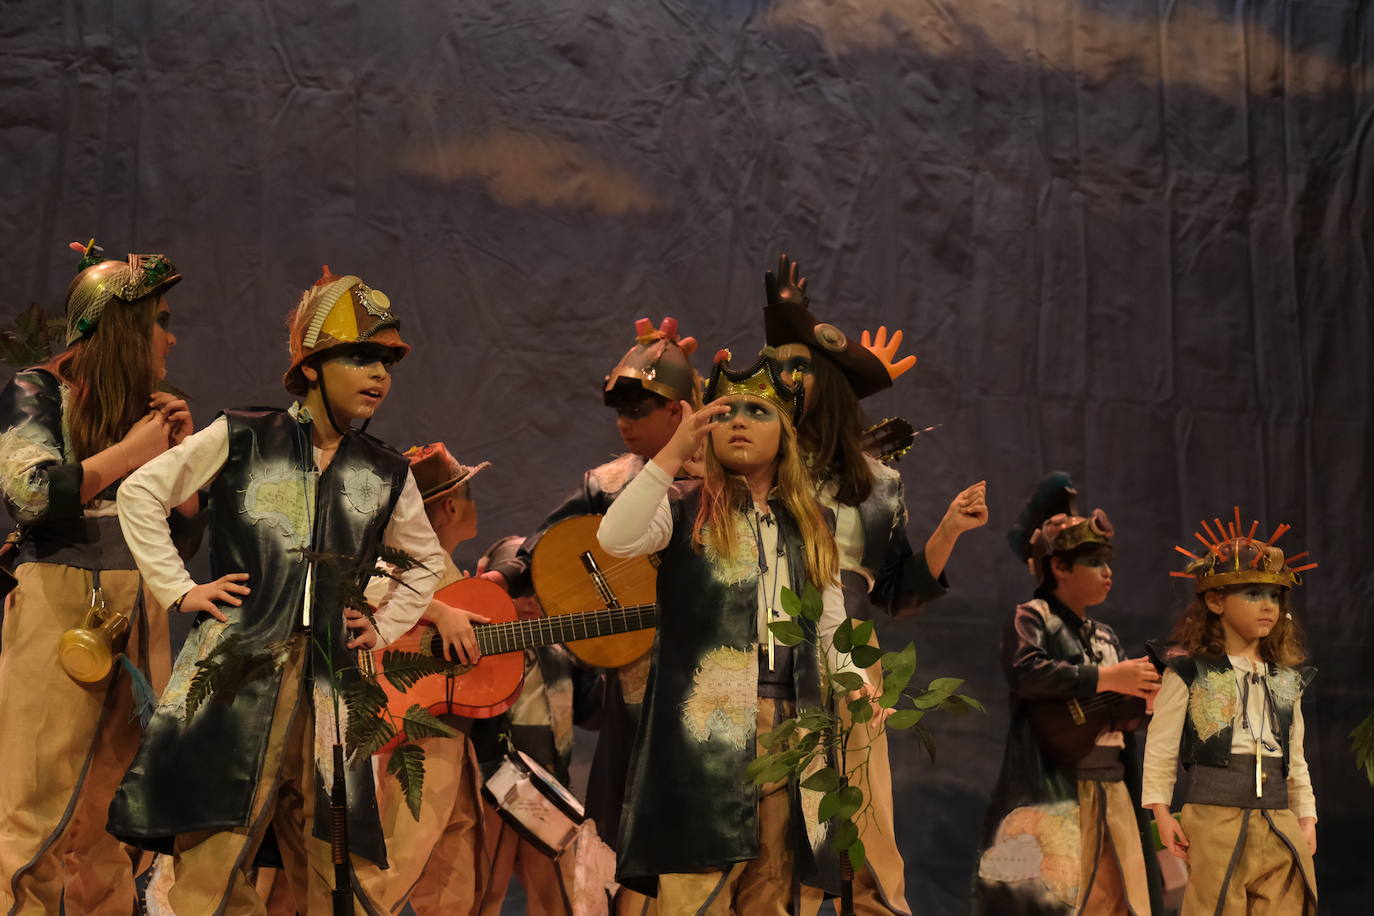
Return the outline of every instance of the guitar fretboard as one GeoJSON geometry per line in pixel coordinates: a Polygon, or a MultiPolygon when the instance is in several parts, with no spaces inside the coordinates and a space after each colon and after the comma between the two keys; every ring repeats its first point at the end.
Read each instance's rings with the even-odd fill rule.
{"type": "Polygon", "coordinates": [[[520,651],[529,648],[613,635],[653,627],[657,618],[657,604],[647,604],[582,613],[475,626],[475,632],[481,655],[489,655],[520,651]]]}

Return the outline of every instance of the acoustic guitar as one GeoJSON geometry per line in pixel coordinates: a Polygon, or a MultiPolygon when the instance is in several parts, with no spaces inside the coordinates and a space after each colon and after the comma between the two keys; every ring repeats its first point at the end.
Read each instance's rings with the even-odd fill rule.
{"type": "MultiPolygon", "coordinates": [[[[652,603],[616,607],[554,617],[519,620],[515,605],[503,589],[486,579],[466,578],[437,591],[436,600],[488,617],[492,623],[473,625],[481,657],[474,667],[451,662],[449,672],[422,677],[407,690],[398,690],[384,675],[386,655],[393,651],[413,652],[444,659],[444,640],[435,626],[423,621],[387,647],[360,653],[360,664],[365,672],[375,675],[386,696],[390,714],[400,717],[415,703],[438,715],[451,715],[468,718],[489,718],[509,710],[519,696],[525,672],[524,649],[576,641],[595,645],[596,641],[656,625],[657,607],[652,603]]],[[[399,743],[399,736],[381,749],[386,752],[399,743]]]]}
{"type": "MultiPolygon", "coordinates": [[[[656,557],[615,558],[605,552],[595,538],[602,515],[584,515],[566,519],[550,527],[537,542],[531,561],[531,573],[535,592],[546,614],[551,618],[598,609],[612,610],[653,605],[656,600],[656,557]]],[[[644,656],[652,647],[654,630],[640,630],[613,637],[591,640],[575,639],[565,644],[567,649],[588,665],[605,668],[620,668],[644,656]]]]}
{"type": "Polygon", "coordinates": [[[1104,691],[1086,699],[1050,699],[1027,701],[1025,705],[1028,721],[1043,751],[1060,766],[1073,767],[1094,749],[1097,737],[1105,730],[1126,730],[1127,724],[1146,716],[1145,701],[1138,697],[1104,691]]]}

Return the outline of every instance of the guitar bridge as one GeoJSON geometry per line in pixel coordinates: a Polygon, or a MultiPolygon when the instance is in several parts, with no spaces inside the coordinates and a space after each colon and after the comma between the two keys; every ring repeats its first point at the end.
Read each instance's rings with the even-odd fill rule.
{"type": "Polygon", "coordinates": [[[1070,699],[1067,703],[1068,710],[1073,723],[1078,726],[1082,726],[1086,721],[1086,717],[1079,702],[1075,699],[1070,699]]]}
{"type": "Polygon", "coordinates": [[[618,608],[622,606],[616,597],[599,566],[593,554],[589,551],[585,551],[580,555],[580,559],[605,605],[609,608],[618,608]]]}

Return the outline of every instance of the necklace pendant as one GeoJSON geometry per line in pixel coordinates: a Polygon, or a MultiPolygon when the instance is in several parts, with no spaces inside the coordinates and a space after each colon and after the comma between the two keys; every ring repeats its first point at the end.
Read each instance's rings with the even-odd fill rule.
{"type": "Polygon", "coordinates": [[[771,629],[768,631],[767,644],[768,669],[770,672],[775,671],[775,639],[771,629]]]}
{"type": "Polygon", "coordinates": [[[1257,799],[1263,797],[1263,784],[1264,780],[1260,742],[1256,740],[1254,749],[1255,751],[1255,795],[1257,799]]]}

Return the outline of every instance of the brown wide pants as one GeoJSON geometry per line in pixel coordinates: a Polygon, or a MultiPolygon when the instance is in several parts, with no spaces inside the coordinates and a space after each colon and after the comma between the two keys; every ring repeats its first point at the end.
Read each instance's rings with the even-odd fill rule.
{"type": "Polygon", "coordinates": [[[1188,860],[1190,873],[1181,913],[1185,916],[1221,914],[1225,916],[1298,916],[1316,911],[1316,889],[1313,861],[1295,815],[1288,809],[1262,810],[1188,803],[1182,810],[1181,824],[1189,841],[1188,860]]]}
{"type": "MultiPolygon", "coordinates": [[[[251,860],[271,824],[284,864],[283,871],[299,910],[311,914],[332,912],[333,867],[328,843],[315,837],[312,831],[315,815],[314,714],[310,697],[302,691],[306,643],[303,636],[295,637],[281,676],[281,685],[269,730],[268,745],[253,802],[248,826],[229,830],[178,835],[175,840],[174,881],[167,898],[176,914],[204,914],[208,916],[264,916],[268,909],[250,879],[251,860]]],[[[354,912],[373,915],[385,912],[361,887],[354,899],[354,912]]],[[[361,874],[370,864],[354,855],[352,861],[355,872],[361,874]]]]}
{"type": "MultiPolygon", "coordinates": [[[[760,787],[758,818],[760,832],[760,853],[757,858],[733,864],[728,869],[663,875],[659,876],[658,913],[662,916],[787,916],[792,901],[793,854],[789,836],[790,805],[787,781],[778,781],[760,787]]],[[[779,700],[759,697],[756,726],[760,736],[776,725],[779,700]]],[[[803,885],[801,889],[803,912],[815,913],[824,898],[822,890],[803,885]]],[[[761,744],[756,744],[756,755],[766,752],[761,744]]],[[[789,708],[783,715],[792,715],[789,708]]]]}
{"type": "MultiPolygon", "coordinates": [[[[68,677],[57,658],[61,633],[82,624],[91,604],[92,572],[72,566],[30,562],[17,568],[18,585],[7,599],[0,656],[0,914],[51,914],[64,910],[70,916],[126,916],[134,911],[135,893],[130,853],[105,830],[109,805],[142,737],[127,673],[118,665],[104,682],[87,686],[68,677]]],[[[165,612],[146,594],[142,613],[132,618],[126,652],[149,677],[154,691],[161,691],[169,676],[170,656],[165,612]]],[[[109,607],[132,613],[142,584],[136,570],[101,571],[100,582],[109,607]]]]}

